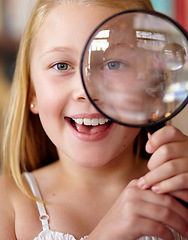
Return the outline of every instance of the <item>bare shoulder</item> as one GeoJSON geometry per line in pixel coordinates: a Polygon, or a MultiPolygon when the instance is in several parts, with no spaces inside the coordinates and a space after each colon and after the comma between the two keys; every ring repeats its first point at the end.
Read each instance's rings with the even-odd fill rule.
{"type": "Polygon", "coordinates": [[[13,195],[16,194],[17,189],[16,185],[11,177],[7,176],[0,176],[0,238],[3,239],[16,239],[15,234],[15,214],[13,202],[13,195]]]}

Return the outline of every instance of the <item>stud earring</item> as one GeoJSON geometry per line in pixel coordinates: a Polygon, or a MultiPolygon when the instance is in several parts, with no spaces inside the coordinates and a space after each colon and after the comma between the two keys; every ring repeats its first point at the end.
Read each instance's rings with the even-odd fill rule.
{"type": "Polygon", "coordinates": [[[31,110],[32,109],[36,106],[32,103],[30,105],[31,110]]]}

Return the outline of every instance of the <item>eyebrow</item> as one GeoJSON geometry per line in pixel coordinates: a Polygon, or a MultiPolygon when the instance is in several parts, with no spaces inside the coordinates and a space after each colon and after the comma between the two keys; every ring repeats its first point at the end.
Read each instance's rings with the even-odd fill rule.
{"type": "Polygon", "coordinates": [[[54,47],[49,50],[46,51],[41,55],[42,57],[47,55],[51,53],[60,52],[73,52],[73,49],[72,49],[68,47],[63,47],[59,46],[61,47],[54,47]]]}

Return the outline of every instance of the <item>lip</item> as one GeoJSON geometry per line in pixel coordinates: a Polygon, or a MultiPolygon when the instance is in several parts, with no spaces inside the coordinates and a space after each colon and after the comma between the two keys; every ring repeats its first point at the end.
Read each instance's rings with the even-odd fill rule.
{"type": "Polygon", "coordinates": [[[85,133],[79,132],[72,126],[71,121],[71,117],[72,119],[77,118],[91,118],[89,119],[98,118],[106,118],[101,114],[96,113],[92,114],[87,114],[83,113],[85,114],[79,114],[73,115],[70,117],[65,117],[65,121],[67,124],[69,128],[75,137],[82,141],[86,141],[90,142],[99,141],[103,139],[108,136],[108,135],[113,127],[114,123],[112,122],[110,126],[106,129],[103,131],[91,134],[87,134],[85,133]]]}
{"type": "Polygon", "coordinates": [[[83,114],[77,114],[69,116],[69,118],[75,119],[76,118],[87,118],[91,119],[96,118],[107,118],[102,115],[103,114],[97,113],[90,114],[86,113],[81,113],[83,114]]]}

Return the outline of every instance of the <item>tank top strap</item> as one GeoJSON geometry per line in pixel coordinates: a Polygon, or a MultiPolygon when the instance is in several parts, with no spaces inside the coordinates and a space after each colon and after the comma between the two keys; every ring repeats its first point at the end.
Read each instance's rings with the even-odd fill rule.
{"type": "MultiPolygon", "coordinates": [[[[28,182],[32,192],[35,197],[41,200],[42,200],[41,194],[35,178],[32,173],[25,172],[25,173],[22,174],[25,176],[25,177],[27,181],[28,182]]],[[[46,210],[44,204],[42,202],[36,201],[37,206],[40,216],[39,218],[42,224],[43,231],[48,230],[49,230],[49,222],[48,224],[49,217],[46,212],[46,210]]]]}

